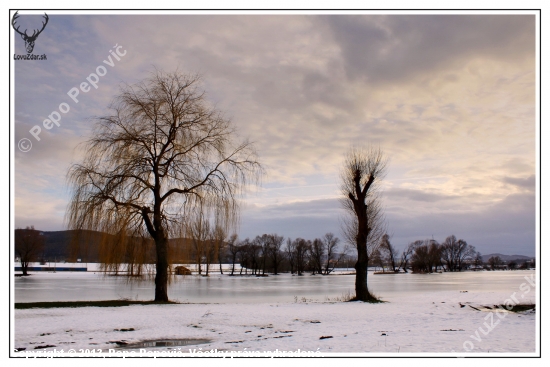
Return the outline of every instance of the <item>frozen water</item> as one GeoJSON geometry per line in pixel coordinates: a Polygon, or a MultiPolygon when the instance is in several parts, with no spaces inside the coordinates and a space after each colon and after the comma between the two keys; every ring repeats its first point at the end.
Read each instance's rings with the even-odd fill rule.
{"type": "MultiPolygon", "coordinates": [[[[334,274],[329,276],[314,275],[292,276],[288,274],[264,277],[242,276],[244,277],[214,274],[208,277],[196,276],[178,276],[176,281],[172,282],[168,292],[170,299],[181,302],[202,303],[250,303],[273,302],[294,302],[295,297],[323,301],[327,298],[341,297],[343,293],[354,292],[355,276],[334,274]]],[[[57,273],[36,273],[29,277],[19,277],[15,279],[15,302],[98,300],[108,300],[124,298],[139,300],[151,300],[154,296],[154,283],[150,281],[128,283],[124,277],[103,276],[98,273],[75,273],[59,272],[57,273]]],[[[516,291],[519,284],[525,281],[524,277],[533,273],[532,271],[499,271],[493,272],[483,271],[481,272],[462,272],[458,273],[375,275],[370,273],[368,277],[369,289],[384,299],[389,300],[397,296],[411,296],[428,292],[453,291],[485,292],[494,291],[516,291]]]]}

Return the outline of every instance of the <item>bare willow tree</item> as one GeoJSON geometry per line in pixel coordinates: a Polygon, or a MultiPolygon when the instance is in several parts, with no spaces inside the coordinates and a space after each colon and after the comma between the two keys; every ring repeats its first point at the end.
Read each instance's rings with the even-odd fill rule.
{"type": "MultiPolygon", "coordinates": [[[[168,302],[169,238],[181,237],[185,230],[186,217],[202,205],[222,211],[224,222],[234,225],[238,218],[239,199],[248,183],[256,183],[261,171],[252,144],[246,141],[236,142],[234,125],[217,110],[208,104],[198,76],[178,72],[168,73],[156,71],[148,78],[134,85],[124,85],[110,106],[110,114],[97,118],[92,137],[84,145],[85,156],[82,162],[71,167],[67,175],[72,194],[67,213],[68,226],[72,229],[90,229],[117,236],[104,236],[107,247],[118,253],[119,242],[112,238],[149,236],[154,242],[156,258],[155,275],[155,301],[168,302]]],[[[131,258],[126,261],[139,261],[131,258]]]]}
{"type": "Polygon", "coordinates": [[[342,196],[341,203],[347,214],[342,223],[342,228],[345,240],[357,249],[356,274],[355,288],[356,294],[354,299],[362,301],[376,301],[377,299],[369,292],[367,284],[367,276],[369,257],[380,245],[382,237],[386,231],[379,193],[379,183],[386,173],[387,160],[380,148],[370,146],[364,149],[358,148],[351,148],[346,154],[340,176],[340,184],[342,196]]]}

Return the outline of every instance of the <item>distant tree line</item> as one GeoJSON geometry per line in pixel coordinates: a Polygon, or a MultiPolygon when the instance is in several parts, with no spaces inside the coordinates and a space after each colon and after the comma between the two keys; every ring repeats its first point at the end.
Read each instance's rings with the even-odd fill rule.
{"type": "Polygon", "coordinates": [[[267,234],[259,235],[252,239],[248,238],[240,241],[236,235],[230,236],[227,240],[223,240],[223,234],[217,237],[212,234],[216,231],[211,231],[200,240],[197,235],[192,239],[193,249],[191,256],[200,274],[208,275],[211,264],[216,262],[220,264],[220,271],[223,275],[221,263],[231,263],[230,275],[255,275],[278,274],[282,272],[290,272],[299,275],[306,273],[328,275],[338,266],[341,265],[348,252],[348,248],[338,249],[340,240],[331,233],[327,233],[321,238],[317,238],[312,241],[301,238],[292,239],[274,234],[267,234]]]}
{"type": "MultiPolygon", "coordinates": [[[[177,263],[192,263],[196,265],[198,273],[202,275],[209,275],[213,268],[219,266],[219,273],[224,274],[222,264],[231,264],[230,275],[254,275],[277,274],[284,272],[300,275],[306,273],[328,275],[337,267],[352,267],[357,259],[351,254],[349,246],[339,247],[340,241],[332,232],[312,241],[301,238],[292,239],[274,234],[264,234],[251,239],[238,240],[236,233],[227,238],[226,233],[223,228],[215,223],[204,220],[194,222],[187,232],[188,238],[172,239],[169,249],[171,258],[177,263]]],[[[467,268],[481,270],[524,270],[536,267],[535,259],[525,260],[516,259],[507,262],[495,255],[484,262],[480,253],[461,239],[457,240],[455,236],[449,236],[441,244],[433,239],[417,240],[410,243],[400,254],[391,242],[389,235],[384,233],[369,259],[369,266],[379,268],[386,272],[405,272],[428,273],[440,271],[461,271],[467,268]]],[[[102,262],[112,268],[106,269],[118,275],[120,271],[130,276],[140,276],[150,272],[150,267],[154,262],[154,243],[149,239],[126,237],[125,246],[118,246],[125,251],[100,251],[102,262]],[[135,257],[143,257],[142,261],[135,261],[135,257]]],[[[25,275],[30,262],[37,261],[42,258],[45,245],[45,239],[41,232],[31,227],[15,230],[15,252],[25,275]]],[[[93,248],[104,245],[98,234],[93,248]]],[[[70,255],[71,261],[75,261],[76,255],[70,255]]]]}
{"type": "Polygon", "coordinates": [[[535,268],[536,264],[536,260],[534,259],[528,260],[524,260],[520,265],[517,260],[511,260],[507,263],[498,256],[493,256],[488,259],[487,264],[484,264],[484,269],[489,270],[517,270],[515,269],[526,270],[531,268],[535,268]]]}
{"type": "Polygon", "coordinates": [[[467,269],[503,270],[526,269],[535,267],[535,260],[524,261],[520,266],[516,260],[512,260],[507,263],[498,256],[493,256],[484,264],[481,254],[477,252],[474,246],[470,245],[463,239],[457,239],[454,235],[448,236],[441,244],[433,239],[416,240],[412,242],[399,255],[396,249],[390,242],[389,234],[385,234],[370,259],[369,266],[379,267],[384,272],[408,272],[408,268],[416,273],[431,273],[441,271],[457,272],[467,269]]]}
{"type": "Polygon", "coordinates": [[[454,272],[463,270],[477,259],[481,259],[481,255],[476,250],[474,246],[468,245],[466,241],[461,239],[457,239],[454,235],[448,236],[441,244],[433,239],[417,240],[410,243],[399,256],[394,246],[390,242],[387,234],[382,237],[380,245],[371,258],[371,266],[380,266],[384,271],[397,272],[401,270],[407,272],[409,268],[416,273],[430,273],[440,271],[447,271],[454,272]]]}

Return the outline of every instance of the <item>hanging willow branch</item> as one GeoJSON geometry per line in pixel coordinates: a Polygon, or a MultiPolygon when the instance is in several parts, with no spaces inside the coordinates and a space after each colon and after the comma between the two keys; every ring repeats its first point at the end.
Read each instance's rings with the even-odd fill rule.
{"type": "Polygon", "coordinates": [[[69,228],[85,234],[87,229],[103,233],[100,254],[105,270],[116,273],[126,263],[127,269],[141,274],[145,262],[156,262],[156,300],[166,300],[166,275],[170,262],[169,239],[183,237],[186,231],[188,218],[200,208],[209,208],[221,218],[224,227],[233,227],[238,223],[239,203],[244,188],[251,183],[257,184],[262,171],[252,144],[247,141],[236,142],[234,126],[231,121],[207,103],[198,76],[179,73],[165,73],[157,71],[149,78],[134,85],[124,85],[110,106],[110,114],[97,118],[92,137],[82,146],[86,153],[82,162],[72,166],[67,174],[72,194],[66,217],[69,228]],[[155,260],[147,256],[151,252],[155,254],[155,260]]]}

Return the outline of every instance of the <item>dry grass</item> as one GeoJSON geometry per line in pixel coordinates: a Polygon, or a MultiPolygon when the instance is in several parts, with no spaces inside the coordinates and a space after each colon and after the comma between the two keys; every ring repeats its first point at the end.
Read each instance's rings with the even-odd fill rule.
{"type": "Polygon", "coordinates": [[[330,298],[331,297],[325,297],[325,300],[329,302],[347,302],[351,301],[354,297],[354,296],[349,289],[345,292],[343,292],[341,296],[334,297],[330,298]]]}

